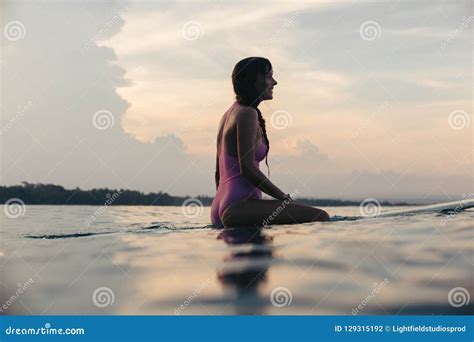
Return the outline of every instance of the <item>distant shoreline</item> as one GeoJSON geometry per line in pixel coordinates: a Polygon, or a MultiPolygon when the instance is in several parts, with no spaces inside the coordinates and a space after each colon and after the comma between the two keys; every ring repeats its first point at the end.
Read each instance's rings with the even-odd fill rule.
{"type": "MultiPolygon", "coordinates": [[[[78,205],[117,206],[121,205],[132,206],[181,206],[187,201],[194,200],[194,204],[202,204],[202,206],[210,206],[214,197],[204,196],[173,196],[163,192],[146,194],[139,191],[120,189],[110,189],[106,188],[86,190],[82,190],[77,187],[74,189],[66,189],[59,185],[22,182],[22,185],[4,186],[0,186],[0,204],[7,204],[10,199],[19,199],[27,205],[78,205]]],[[[359,206],[361,201],[330,199],[297,198],[297,201],[308,205],[317,206],[359,206]]],[[[402,202],[380,201],[380,205],[385,206],[416,206],[417,204],[402,202]]]]}

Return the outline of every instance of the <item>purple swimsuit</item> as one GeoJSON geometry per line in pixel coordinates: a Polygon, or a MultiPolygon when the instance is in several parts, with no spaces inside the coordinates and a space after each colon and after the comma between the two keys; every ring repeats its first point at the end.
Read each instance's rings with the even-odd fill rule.
{"type": "MultiPolygon", "coordinates": [[[[238,158],[228,154],[223,147],[223,141],[221,141],[219,155],[219,168],[220,178],[217,191],[212,203],[211,212],[211,223],[216,228],[223,228],[222,219],[222,215],[226,208],[234,202],[241,199],[255,198],[262,199],[262,192],[255,186],[244,176],[240,174],[240,168],[238,158]]],[[[259,162],[265,158],[267,151],[267,147],[263,140],[255,151],[255,159],[254,163],[256,168],[259,168],[259,162]]],[[[227,121],[227,117],[224,119],[227,121]]]]}

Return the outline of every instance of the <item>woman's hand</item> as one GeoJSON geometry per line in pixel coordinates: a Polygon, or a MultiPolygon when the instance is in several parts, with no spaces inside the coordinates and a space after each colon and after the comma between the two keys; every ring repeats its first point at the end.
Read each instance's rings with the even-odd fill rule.
{"type": "Polygon", "coordinates": [[[281,195],[278,197],[276,198],[282,201],[292,202],[293,200],[290,195],[291,194],[286,194],[282,192],[281,191],[281,195]]]}

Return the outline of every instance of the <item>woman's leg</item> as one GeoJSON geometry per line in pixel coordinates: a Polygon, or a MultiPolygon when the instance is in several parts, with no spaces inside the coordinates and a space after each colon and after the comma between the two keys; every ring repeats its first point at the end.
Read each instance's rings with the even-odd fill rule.
{"type": "Polygon", "coordinates": [[[329,220],[329,215],[323,210],[306,205],[301,203],[293,202],[286,203],[279,200],[267,200],[252,198],[237,201],[226,208],[222,215],[222,221],[225,227],[231,227],[235,226],[256,224],[260,225],[269,224],[290,224],[329,220]]]}

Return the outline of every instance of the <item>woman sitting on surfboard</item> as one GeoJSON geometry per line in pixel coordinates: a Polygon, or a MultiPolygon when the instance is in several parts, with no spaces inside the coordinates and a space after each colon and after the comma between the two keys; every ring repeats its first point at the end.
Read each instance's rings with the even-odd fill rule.
{"type": "Polygon", "coordinates": [[[289,195],[284,193],[265,176],[259,169],[259,162],[268,156],[269,142],[266,132],[265,122],[258,107],[261,101],[273,99],[273,88],[277,83],[273,77],[272,66],[269,60],[259,57],[249,57],[238,62],[234,68],[232,75],[233,88],[236,95],[236,101],[225,113],[220,121],[217,140],[216,172],[215,177],[217,191],[212,203],[211,212],[211,222],[217,228],[247,225],[263,225],[265,221],[274,224],[289,224],[329,220],[329,215],[325,211],[303,204],[294,202],[289,195]],[[276,199],[274,200],[262,200],[262,191],[276,199]]]}

